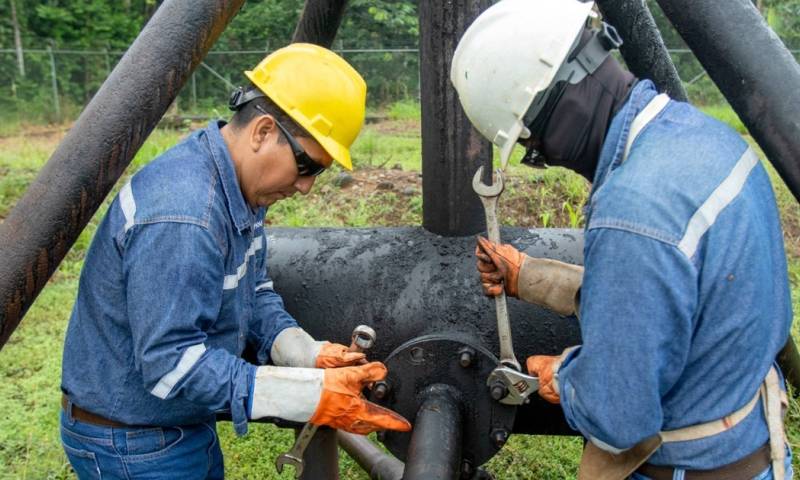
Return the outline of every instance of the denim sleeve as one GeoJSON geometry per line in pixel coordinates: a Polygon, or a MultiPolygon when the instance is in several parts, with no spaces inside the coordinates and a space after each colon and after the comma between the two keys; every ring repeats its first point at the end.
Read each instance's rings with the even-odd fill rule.
{"type": "Polygon", "coordinates": [[[134,349],[134,366],[142,375],[145,388],[152,394],[163,399],[181,398],[206,407],[210,413],[221,410],[230,410],[236,433],[243,434],[247,429],[246,405],[254,366],[225,350],[208,346],[206,332],[214,324],[221,307],[224,274],[223,259],[218,246],[210,232],[203,227],[195,224],[165,222],[137,226],[129,232],[125,247],[123,266],[126,285],[127,304],[134,349]]]}
{"type": "Polygon", "coordinates": [[[298,326],[296,320],[285,310],[282,298],[274,289],[274,284],[267,271],[268,247],[266,234],[262,233],[265,247],[261,251],[262,256],[259,260],[259,274],[256,283],[256,300],[251,322],[249,326],[248,341],[257,353],[258,364],[265,365],[270,361],[270,352],[274,340],[281,331],[287,328],[298,326]]]}
{"type": "Polygon", "coordinates": [[[569,356],[558,371],[562,407],[570,425],[587,437],[614,450],[627,449],[660,431],[663,423],[661,400],[679,378],[688,356],[697,297],[697,273],[695,267],[675,246],[624,230],[598,228],[586,232],[585,271],[581,294],[580,317],[583,345],[569,356]]]}

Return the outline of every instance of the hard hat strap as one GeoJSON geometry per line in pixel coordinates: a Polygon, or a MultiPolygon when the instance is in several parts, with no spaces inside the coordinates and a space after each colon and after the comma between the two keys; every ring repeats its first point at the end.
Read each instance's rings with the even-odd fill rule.
{"type": "Polygon", "coordinates": [[[240,86],[233,91],[229,99],[229,109],[233,111],[238,111],[241,107],[255,98],[266,97],[266,96],[259,88],[251,88],[245,91],[245,87],[240,86]]]}
{"type": "MultiPolygon", "coordinates": [[[[548,88],[538,93],[531,104],[523,118],[523,124],[527,127],[533,124],[544,108],[547,103],[551,93],[559,83],[566,82],[573,84],[577,84],[587,76],[595,72],[608,56],[612,50],[622,45],[622,40],[614,27],[603,22],[601,28],[593,32],[591,37],[576,54],[569,56],[570,60],[562,65],[551,82],[548,88]]],[[[546,121],[537,123],[546,124],[546,121]]]]}

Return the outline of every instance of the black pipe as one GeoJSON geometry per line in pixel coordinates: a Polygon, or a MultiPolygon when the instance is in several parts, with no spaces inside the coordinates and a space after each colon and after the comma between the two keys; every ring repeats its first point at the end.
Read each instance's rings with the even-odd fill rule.
{"type": "MultiPolygon", "coordinates": [[[[349,334],[358,324],[368,324],[375,329],[380,339],[370,351],[370,358],[383,359],[405,342],[424,335],[446,333],[471,339],[496,355],[499,351],[494,302],[482,294],[474,255],[475,241],[473,237],[441,237],[418,227],[348,229],[274,228],[268,229],[269,273],[288,310],[312,336],[345,344],[350,342],[349,334]]],[[[545,309],[511,298],[508,304],[516,353],[522,358],[534,354],[559,354],[565,347],[580,344],[580,331],[575,317],[561,317],[545,309]]],[[[577,230],[502,228],[501,237],[529,255],[582,264],[583,234],[577,230]]],[[[550,417],[545,422],[556,423],[559,419],[550,417]]]]}
{"type": "Polygon", "coordinates": [[[413,422],[414,426],[408,449],[408,455],[403,480],[452,480],[460,477],[461,451],[461,423],[462,423],[458,393],[448,386],[438,384],[429,387],[424,394],[425,398],[413,422]]]}
{"type": "MultiPolygon", "coordinates": [[[[441,237],[418,227],[399,228],[323,229],[298,229],[272,228],[268,230],[270,273],[287,309],[313,337],[347,344],[350,333],[360,323],[374,327],[381,340],[370,351],[370,358],[383,361],[396,349],[408,341],[424,335],[440,334],[467,339],[497,355],[499,350],[494,302],[482,294],[474,257],[475,240],[471,237],[441,237]]],[[[575,317],[561,317],[545,309],[510,298],[508,303],[516,353],[520,360],[535,354],[559,354],[564,348],[581,343],[579,326],[575,317]]],[[[549,258],[582,265],[583,234],[578,230],[503,228],[500,233],[504,241],[532,256],[549,258]]],[[[513,431],[517,433],[542,434],[576,434],[567,425],[559,406],[547,403],[536,396],[528,405],[518,408],[517,416],[527,421],[516,421],[513,431]]]]}
{"type": "Polygon", "coordinates": [[[597,0],[598,6],[605,20],[616,28],[623,40],[620,51],[630,71],[639,78],[648,78],[655,83],[659,91],[668,93],[671,98],[681,101],[688,101],[687,95],[677,71],[667,50],[654,19],[644,0],[597,0]]]}
{"type": "Polygon", "coordinates": [[[386,453],[373,444],[367,437],[353,434],[341,431],[337,431],[337,437],[339,444],[373,480],[399,480],[403,477],[404,466],[403,462],[391,455],[386,453]]]}
{"type": "MultiPolygon", "coordinates": [[[[796,198],[800,200],[800,97],[800,67],[780,39],[769,27],[760,13],[750,0],[657,0],[662,10],[714,81],[796,198]]],[[[796,372],[787,378],[800,393],[800,358],[791,335],[778,359],[782,371],[796,372]]]]}
{"type": "Polygon", "coordinates": [[[800,68],[792,55],[766,22],[751,0],[657,0],[663,11],[721,91],[797,199],[800,200],[800,100],[800,68]]]}
{"type": "Polygon", "coordinates": [[[316,44],[328,48],[332,45],[342,20],[347,0],[306,0],[303,11],[294,32],[292,42],[303,42],[316,44]]]}
{"type": "Polygon", "coordinates": [[[489,0],[455,0],[444,2],[433,0],[420,0],[419,5],[420,43],[420,56],[422,157],[423,227],[432,232],[445,236],[471,235],[485,230],[485,222],[482,205],[471,187],[472,176],[481,164],[492,156],[491,144],[474,130],[462,108],[449,78],[451,60],[457,44],[466,29],[477,16],[493,2],[489,0]]]}
{"type": "Polygon", "coordinates": [[[149,134],[178,94],[185,82],[241,6],[244,0],[168,0],[161,5],[80,116],[52,156],[0,227],[0,349],[4,345],[36,297],[149,134]]]}
{"type": "MultiPolygon", "coordinates": [[[[311,43],[330,48],[334,40],[342,20],[347,0],[306,0],[304,8],[296,26],[292,42],[302,42],[311,43]]],[[[320,429],[314,437],[305,451],[304,457],[306,466],[301,478],[308,480],[335,480],[339,479],[337,438],[336,431],[328,429],[320,429]]]]}
{"type": "MultiPolygon", "coordinates": [[[[309,443],[303,455],[304,465],[303,471],[300,480],[339,480],[338,459],[337,430],[326,427],[320,427],[309,443]]],[[[299,428],[295,433],[299,433],[299,428]]]]}

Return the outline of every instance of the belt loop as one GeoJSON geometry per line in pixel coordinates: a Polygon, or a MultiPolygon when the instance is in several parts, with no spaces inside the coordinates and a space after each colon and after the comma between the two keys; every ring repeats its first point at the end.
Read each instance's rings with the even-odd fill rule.
{"type": "Polygon", "coordinates": [[[75,419],[74,419],[72,411],[73,407],[73,403],[69,397],[67,397],[67,401],[66,405],[65,414],[67,419],[67,423],[72,427],[75,423],[75,419]]]}

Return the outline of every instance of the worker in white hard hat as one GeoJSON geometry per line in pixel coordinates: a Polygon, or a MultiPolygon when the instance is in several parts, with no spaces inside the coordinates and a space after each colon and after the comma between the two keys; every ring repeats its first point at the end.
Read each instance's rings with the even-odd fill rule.
{"type": "Polygon", "coordinates": [[[214,120],[139,170],[121,189],[98,228],[84,263],[77,297],[66,334],[62,373],[61,441],[68,459],[79,478],[215,479],[224,477],[223,458],[216,430],[216,413],[227,412],[238,435],[245,434],[250,420],[270,418],[324,425],[360,434],[389,429],[407,431],[411,426],[402,416],[365,400],[361,390],[386,376],[386,367],[343,345],[313,339],[286,309],[269,273],[265,224],[266,208],[285,198],[309,192],[318,176],[335,162],[351,169],[350,147],[365,120],[366,82],[341,56],[316,45],[297,43],[275,51],[245,75],[251,84],[234,92],[228,105],[235,111],[230,123],[214,120]],[[255,355],[251,362],[240,357],[247,344],[255,355]]]}
{"type": "Polygon", "coordinates": [[[483,290],[489,295],[505,294],[549,308],[562,315],[578,315],[583,342],[557,356],[535,355],[527,359],[528,372],[539,377],[541,397],[561,405],[568,423],[588,439],[578,476],[587,479],[791,479],[791,453],[786,445],[782,417],[786,399],[784,380],[774,360],[790,332],[792,311],[781,225],[769,177],[756,154],[735,131],[692,107],[658,92],[650,80],[635,78],[608,53],[622,41],[610,25],[592,29],[593,5],[575,0],[502,0],[485,11],[466,31],[453,56],[451,78],[464,109],[474,126],[499,148],[503,169],[516,143],[528,147],[523,164],[566,166],[593,182],[587,203],[583,267],[525,255],[511,246],[480,238],[476,251],[483,290]]]}

